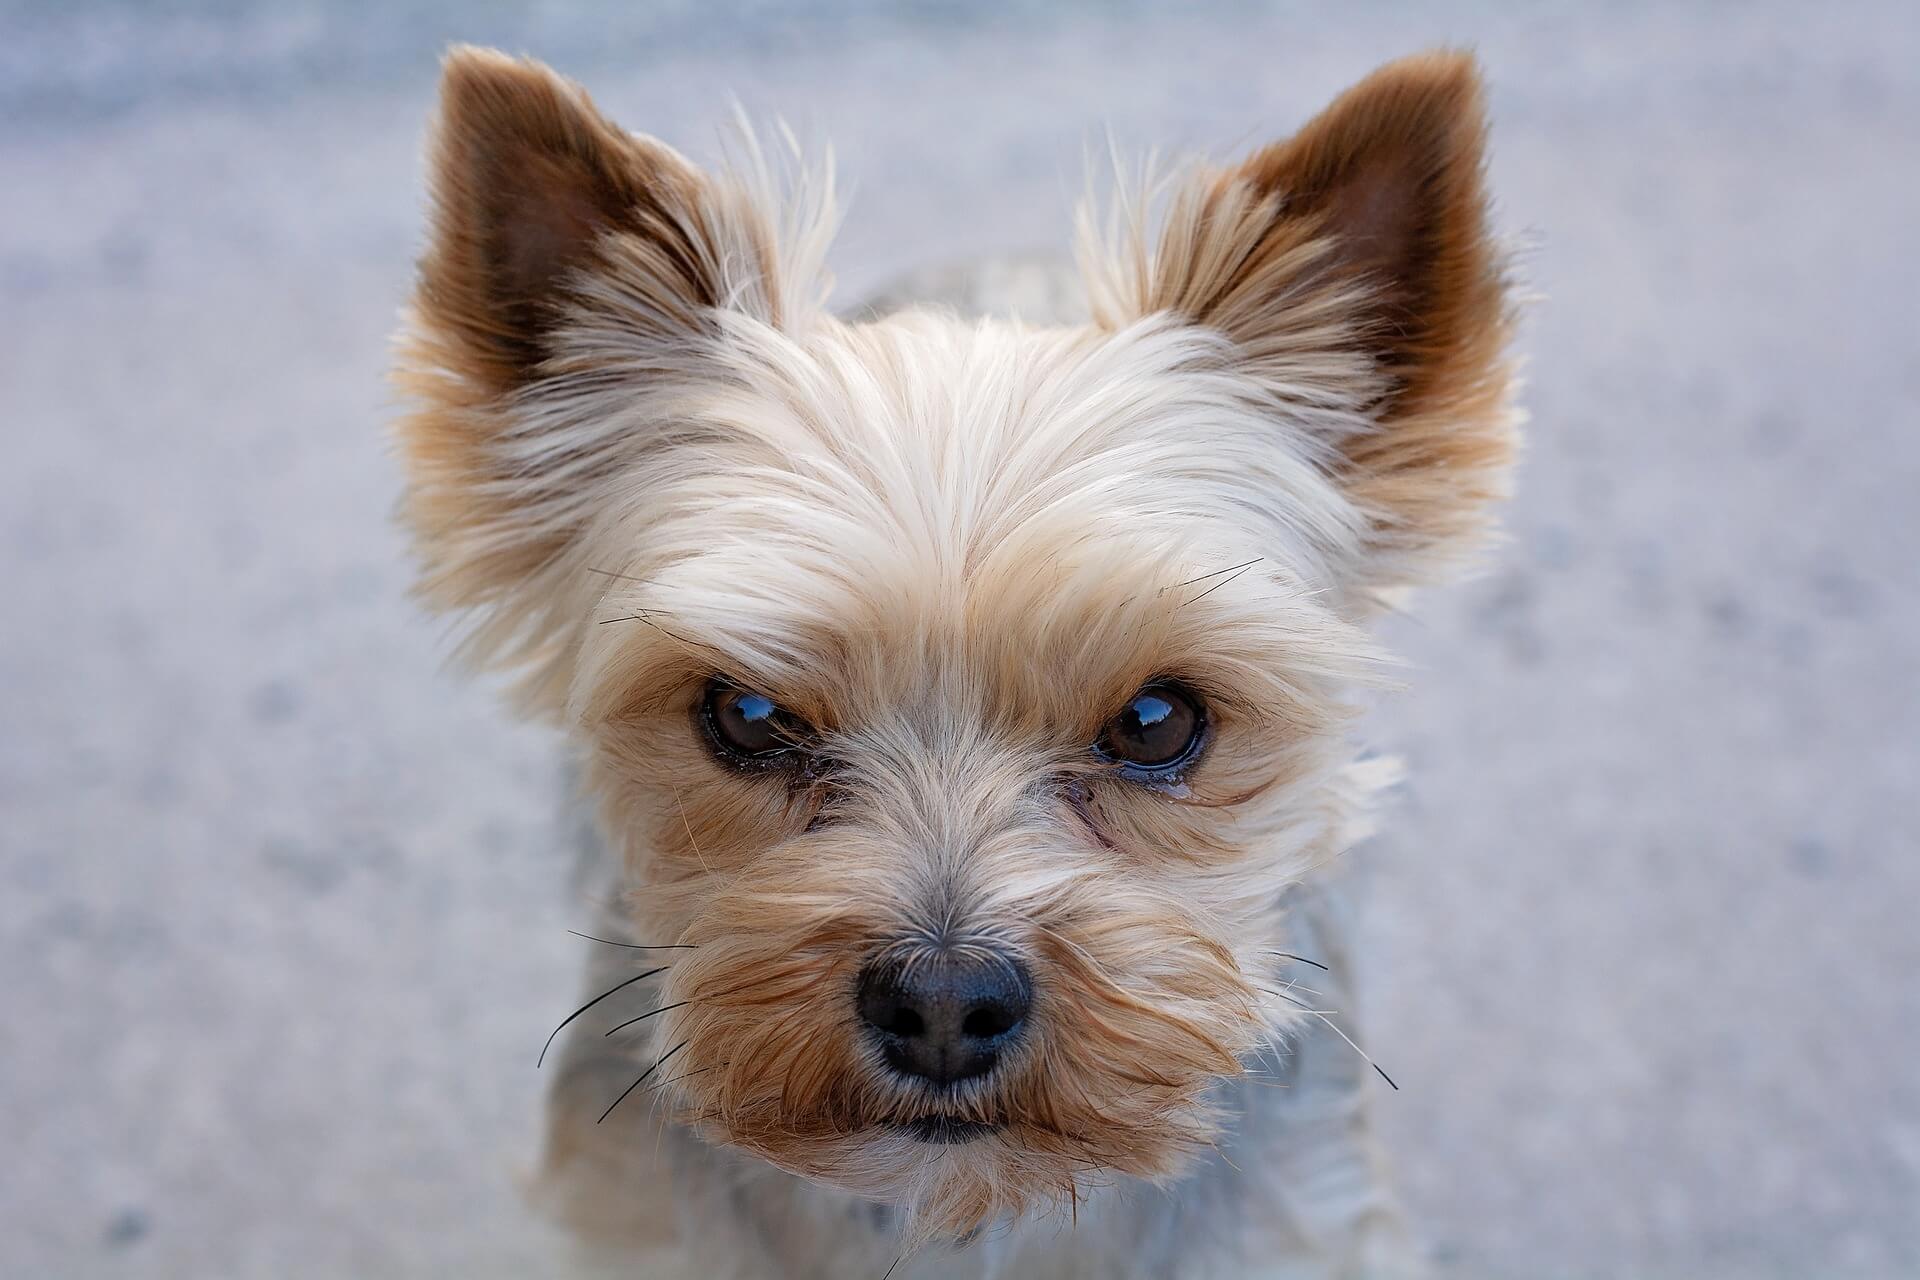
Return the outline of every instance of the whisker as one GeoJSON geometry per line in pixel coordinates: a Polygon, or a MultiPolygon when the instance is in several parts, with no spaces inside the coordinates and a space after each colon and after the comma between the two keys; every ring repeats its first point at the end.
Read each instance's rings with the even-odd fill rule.
{"type": "Polygon", "coordinates": [[[1249,570],[1253,564],[1260,562],[1256,560],[1241,567],[1206,590],[1187,600],[1182,602],[1183,607],[1192,604],[1232,582],[1249,570]]]}
{"type": "Polygon", "coordinates": [[[637,614],[630,617],[611,619],[606,621],[618,622],[623,621],[639,621],[679,645],[696,658],[702,657],[695,649],[703,648],[713,653],[712,646],[705,645],[700,642],[690,641],[659,625],[643,614],[637,614]]]}
{"type": "Polygon", "coordinates": [[[731,1064],[725,1062],[688,1072],[659,1081],[650,1088],[648,1092],[655,1092],[679,1081],[711,1071],[723,1068],[731,1064]]]}
{"type": "Polygon", "coordinates": [[[654,585],[652,580],[646,579],[593,567],[586,567],[585,571],[607,577],[647,585],[654,585]]]}
{"type": "Polygon", "coordinates": [[[606,1037],[610,1037],[617,1032],[637,1023],[662,1013],[688,1005],[693,1002],[689,1000],[676,1003],[658,1008],[621,1023],[604,1033],[606,1037]]]}
{"type": "Polygon", "coordinates": [[[1262,561],[1265,557],[1257,557],[1246,562],[1234,565],[1176,584],[1173,589],[1181,588],[1229,573],[1249,568],[1262,561]]]}
{"type": "Polygon", "coordinates": [[[644,972],[622,981],[577,1009],[559,1024],[549,1036],[536,1063],[537,1068],[544,1063],[544,1055],[559,1032],[587,1010],[626,987],[644,979],[665,971],[666,966],[661,966],[644,972]]]}
{"type": "Polygon", "coordinates": [[[1268,993],[1289,1001],[1304,1012],[1317,1018],[1338,1036],[1395,1091],[1400,1091],[1400,1087],[1358,1044],[1333,1021],[1329,1015],[1338,1011],[1331,1011],[1314,1009],[1284,992],[1261,988],[1268,993]]]}
{"type": "Polygon", "coordinates": [[[704,855],[694,835],[677,786],[669,782],[675,796],[677,808],[680,814],[688,839],[703,867],[710,877],[713,873],[711,867],[707,864],[704,855]]]}
{"type": "Polygon", "coordinates": [[[1311,1014],[1316,1017],[1337,1035],[1364,1060],[1368,1063],[1393,1090],[1399,1091],[1400,1087],[1355,1041],[1336,1025],[1326,1013],[1309,1010],[1311,1014]]]}
{"type": "Polygon", "coordinates": [[[649,950],[662,949],[695,949],[698,944],[635,944],[607,939],[569,929],[565,931],[574,936],[606,945],[631,949],[649,950]]]}
{"type": "Polygon", "coordinates": [[[1269,949],[1268,954],[1310,965],[1325,972],[1331,972],[1329,966],[1320,962],[1296,954],[1269,949]]]}
{"type": "Polygon", "coordinates": [[[1286,1000],[1298,1007],[1309,1012],[1329,1012],[1312,1010],[1309,1006],[1295,998],[1286,992],[1265,988],[1256,988],[1266,993],[1286,1000]]]}
{"type": "Polygon", "coordinates": [[[613,1102],[596,1122],[596,1124],[602,1123],[622,1101],[643,1083],[669,1059],[676,1053],[687,1046],[690,1041],[683,1041],[666,1052],[618,1097],[613,1102]]]}

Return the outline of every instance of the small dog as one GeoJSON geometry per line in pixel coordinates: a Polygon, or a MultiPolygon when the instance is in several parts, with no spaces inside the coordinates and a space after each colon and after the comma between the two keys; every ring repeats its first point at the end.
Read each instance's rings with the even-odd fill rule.
{"type": "Polygon", "coordinates": [[[409,524],[429,605],[469,615],[468,658],[517,673],[521,705],[571,733],[613,882],[594,999],[569,1021],[552,1088],[545,1186],[577,1233],[628,1274],[646,1276],[1311,1276],[1388,1273],[1407,1258],[1368,1138],[1366,1063],[1334,1035],[1332,993],[1349,982],[1337,907],[1311,874],[1356,841],[1388,769],[1352,745],[1353,694],[1381,669],[1364,629],[1401,590],[1443,574],[1483,543],[1515,449],[1507,270],[1486,223],[1483,97],[1469,57],[1436,52],[1383,67],[1290,138],[1226,168],[1190,166],[1080,218],[1084,320],[1050,327],[916,306],[851,322],[823,310],[832,188],[747,143],[731,170],[705,173],[662,143],[614,127],[575,85],[528,61],[462,48],[447,59],[431,153],[432,231],[399,355],[409,524]]]}

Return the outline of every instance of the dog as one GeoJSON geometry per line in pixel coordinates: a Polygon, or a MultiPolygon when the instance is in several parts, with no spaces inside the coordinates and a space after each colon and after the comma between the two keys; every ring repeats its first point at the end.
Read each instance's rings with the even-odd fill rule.
{"type": "Polygon", "coordinates": [[[1516,448],[1510,268],[1488,225],[1483,91],[1469,55],[1436,51],[1383,66],[1287,139],[1227,166],[1190,163],[1153,178],[1121,173],[1078,219],[1081,314],[1065,322],[966,317],[943,305],[881,306],[854,320],[827,311],[824,257],[837,215],[830,180],[744,135],[736,160],[713,172],[602,117],[581,88],[532,62],[465,47],[447,56],[432,140],[430,237],[398,348],[404,505],[426,605],[467,618],[464,659],[511,675],[521,710],[563,726],[578,763],[587,845],[606,875],[589,1000],[556,1033],[541,1192],[596,1265],[634,1277],[1396,1275],[1414,1264],[1370,1134],[1380,1081],[1347,1033],[1352,959],[1330,863],[1362,837],[1391,766],[1354,745],[1356,700],[1385,670],[1367,627],[1407,591],[1467,565],[1488,541],[1516,448]]]}

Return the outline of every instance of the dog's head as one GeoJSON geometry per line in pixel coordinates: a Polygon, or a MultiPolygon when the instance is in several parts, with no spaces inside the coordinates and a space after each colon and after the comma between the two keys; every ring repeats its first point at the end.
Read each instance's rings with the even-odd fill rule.
{"type": "Polygon", "coordinates": [[[433,231],[402,352],[409,519],[432,605],[472,613],[471,656],[521,673],[525,703],[579,735],[608,835],[625,851],[638,933],[670,951],[655,1054],[673,1054],[671,1097],[702,1132],[797,1172],[916,1208],[924,1230],[956,1231],[1074,1190],[1104,1172],[1165,1177],[1215,1134],[1208,1094],[1299,1014],[1275,982],[1279,893],[1351,837],[1366,786],[1345,735],[1349,690],[1374,661],[1362,629],[1387,594],[1428,577],[1477,543],[1510,461],[1505,287],[1485,223],[1480,92],[1468,58],[1433,54],[1383,68],[1296,135],[1229,169],[1190,169],[1163,189],[1152,234],[1134,202],[1081,228],[1091,322],[1049,329],[917,311],[851,324],[821,310],[830,191],[774,178],[758,152],[721,175],[606,122],[578,89],[536,65],[467,50],[450,57],[433,151],[433,231]]]}

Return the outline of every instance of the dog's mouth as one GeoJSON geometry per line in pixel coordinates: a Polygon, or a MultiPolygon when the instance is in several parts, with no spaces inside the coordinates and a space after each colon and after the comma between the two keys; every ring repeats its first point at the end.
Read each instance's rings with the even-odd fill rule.
{"type": "Polygon", "coordinates": [[[999,1130],[1000,1126],[992,1123],[960,1119],[941,1115],[928,1115],[901,1123],[898,1127],[919,1142],[935,1145],[964,1145],[999,1130]]]}

